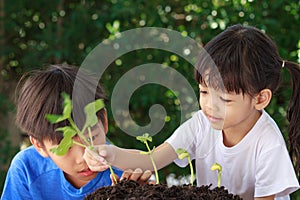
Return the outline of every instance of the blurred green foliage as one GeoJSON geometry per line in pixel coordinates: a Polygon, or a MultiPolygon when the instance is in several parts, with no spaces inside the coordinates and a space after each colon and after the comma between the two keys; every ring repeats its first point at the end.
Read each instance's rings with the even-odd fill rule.
{"type": "MultiPolygon", "coordinates": [[[[138,0],[67,0],[39,1],[17,0],[10,1],[6,0],[0,0],[0,47],[0,84],[14,82],[25,72],[42,66],[48,63],[60,63],[65,62],[79,66],[92,49],[105,39],[109,38],[113,39],[116,33],[140,27],[161,27],[174,30],[192,38],[203,45],[228,26],[237,23],[253,25],[261,29],[274,39],[278,46],[283,59],[300,63],[300,0],[294,0],[196,0],[158,0],[154,1],[138,0]]],[[[176,95],[172,91],[158,85],[147,85],[135,91],[130,101],[131,116],[139,125],[146,125],[149,121],[148,113],[150,105],[159,104],[164,106],[168,115],[164,128],[154,137],[151,145],[156,146],[169,137],[179,124],[180,120],[180,107],[176,95]]],[[[197,93],[197,86],[193,79],[193,68],[184,60],[171,53],[158,50],[143,49],[134,51],[120,57],[106,70],[101,79],[109,98],[118,79],[129,70],[144,63],[160,63],[173,67],[185,76],[197,93]]],[[[287,132],[286,107],[289,99],[290,91],[289,75],[284,69],[282,86],[275,95],[267,110],[274,118],[286,137],[287,132]]],[[[135,138],[125,134],[117,127],[108,105],[109,122],[110,126],[108,136],[112,142],[123,147],[144,149],[143,145],[136,142],[135,138]]],[[[4,88],[0,87],[0,115],[4,116],[9,108],[1,105],[6,105],[10,104],[8,96],[4,88]]],[[[188,173],[188,169],[180,169],[172,164],[159,172],[163,181],[166,174],[173,172],[177,174],[188,173]]],[[[0,130],[6,130],[5,124],[0,124],[0,130]]],[[[293,198],[300,198],[295,194],[293,198]]],[[[4,140],[0,140],[1,146],[4,140]]]]}

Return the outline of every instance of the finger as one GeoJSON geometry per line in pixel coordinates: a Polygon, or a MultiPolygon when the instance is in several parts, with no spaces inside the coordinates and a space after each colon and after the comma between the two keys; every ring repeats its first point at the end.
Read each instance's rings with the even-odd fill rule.
{"type": "Polygon", "coordinates": [[[94,147],[95,149],[95,151],[89,149],[89,151],[90,153],[95,155],[96,157],[96,155],[100,156],[98,155],[105,157],[107,156],[107,152],[106,150],[107,146],[103,145],[98,145],[94,147]]]}
{"type": "Polygon", "coordinates": [[[140,176],[139,181],[142,182],[148,182],[148,181],[152,175],[152,172],[149,170],[145,170],[147,171],[143,171],[145,172],[140,176]]]}
{"type": "Polygon", "coordinates": [[[119,179],[118,175],[114,174],[114,177],[111,173],[110,176],[110,178],[112,182],[112,186],[116,185],[118,183],[119,179]]]}
{"type": "Polygon", "coordinates": [[[107,165],[107,161],[102,157],[100,156],[95,152],[87,148],[86,148],[84,153],[83,156],[83,157],[88,164],[89,165],[102,165],[106,166],[107,165]]]}
{"type": "Polygon", "coordinates": [[[103,163],[105,162],[105,159],[94,151],[88,148],[85,149],[84,157],[86,156],[87,158],[92,159],[99,161],[103,163]]]}
{"type": "Polygon", "coordinates": [[[103,149],[102,149],[97,152],[99,152],[99,156],[101,156],[106,157],[107,155],[107,151],[103,149]]]}
{"type": "Polygon", "coordinates": [[[104,164],[96,160],[86,159],[86,161],[87,165],[92,166],[99,166],[104,165],[104,164]]]}
{"type": "Polygon", "coordinates": [[[128,169],[124,171],[120,179],[121,180],[129,180],[131,175],[133,172],[133,170],[129,169],[128,169]]]}
{"type": "Polygon", "coordinates": [[[99,166],[100,165],[96,166],[89,166],[89,168],[91,171],[100,172],[104,171],[108,169],[108,166],[103,166],[105,165],[99,166]]]}
{"type": "Polygon", "coordinates": [[[92,171],[103,171],[107,169],[108,167],[109,166],[101,162],[95,160],[85,159],[87,164],[92,171]]]}
{"type": "Polygon", "coordinates": [[[104,162],[100,161],[97,159],[96,159],[88,153],[84,153],[83,157],[86,162],[89,166],[97,166],[101,165],[99,166],[103,165],[105,166],[108,165],[104,162]]]}
{"type": "Polygon", "coordinates": [[[129,178],[129,180],[138,181],[143,173],[143,171],[139,168],[138,168],[134,170],[131,174],[129,178]]]}

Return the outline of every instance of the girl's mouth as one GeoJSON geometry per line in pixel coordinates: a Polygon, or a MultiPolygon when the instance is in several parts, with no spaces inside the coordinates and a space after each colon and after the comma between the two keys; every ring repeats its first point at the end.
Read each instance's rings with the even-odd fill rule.
{"type": "Polygon", "coordinates": [[[206,114],[208,115],[206,115],[210,122],[215,123],[219,122],[223,119],[222,118],[214,117],[210,115],[206,114]]]}

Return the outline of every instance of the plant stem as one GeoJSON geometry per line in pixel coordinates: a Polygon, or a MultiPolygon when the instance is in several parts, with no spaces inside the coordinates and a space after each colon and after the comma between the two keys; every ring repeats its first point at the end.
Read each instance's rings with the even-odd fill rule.
{"type": "Polygon", "coordinates": [[[191,160],[189,156],[188,155],[188,160],[190,167],[191,175],[190,179],[190,183],[193,187],[194,178],[195,180],[194,172],[191,160]]]}
{"type": "Polygon", "coordinates": [[[90,144],[86,138],[83,133],[84,132],[84,128],[83,131],[80,131],[76,125],[72,118],[68,118],[68,120],[73,128],[75,128],[75,130],[76,130],[79,137],[83,140],[86,145],[86,146],[90,146],[90,144]]]}
{"type": "Polygon", "coordinates": [[[82,147],[87,148],[87,146],[81,143],[77,142],[74,140],[73,139],[73,143],[82,147]]]}
{"type": "Polygon", "coordinates": [[[89,128],[88,126],[88,132],[90,140],[90,143],[92,147],[94,147],[92,135],[90,126],[89,128]]]}
{"type": "Polygon", "coordinates": [[[146,140],[145,143],[145,144],[149,152],[149,155],[154,169],[156,180],[156,184],[159,184],[159,178],[157,168],[152,155],[152,151],[151,151],[149,146],[146,140]]]}
{"type": "Polygon", "coordinates": [[[117,183],[118,182],[115,174],[110,164],[108,164],[110,171],[111,174],[113,178],[115,183],[117,183]]]}
{"type": "Polygon", "coordinates": [[[221,181],[222,171],[218,171],[218,182],[217,183],[219,188],[221,185],[221,181]]]}

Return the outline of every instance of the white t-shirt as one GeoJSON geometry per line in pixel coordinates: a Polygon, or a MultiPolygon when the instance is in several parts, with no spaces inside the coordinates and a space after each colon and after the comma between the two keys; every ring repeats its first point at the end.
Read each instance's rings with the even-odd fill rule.
{"type": "MultiPolygon", "coordinates": [[[[198,186],[212,184],[213,188],[217,186],[217,171],[211,171],[210,168],[216,162],[222,166],[222,177],[221,184],[231,193],[240,195],[245,200],[276,194],[276,199],[289,199],[289,194],[297,190],[299,186],[291,160],[288,153],[284,139],[278,127],[271,117],[264,111],[259,119],[254,126],[244,138],[236,145],[229,148],[223,145],[223,140],[222,131],[213,129],[208,120],[201,110],[200,110],[178,128],[171,137],[166,140],[174,149],[183,148],[188,151],[192,159],[195,159],[197,183],[198,186]]],[[[188,165],[187,159],[182,160],[178,159],[174,161],[179,166],[184,167],[188,165]]]]}

